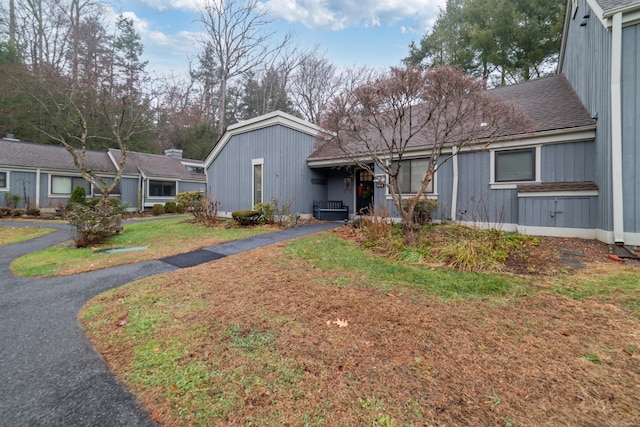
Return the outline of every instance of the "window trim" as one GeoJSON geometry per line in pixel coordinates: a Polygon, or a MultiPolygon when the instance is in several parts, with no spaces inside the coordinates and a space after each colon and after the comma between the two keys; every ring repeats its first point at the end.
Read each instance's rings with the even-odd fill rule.
{"type": "Polygon", "coordinates": [[[10,175],[11,171],[7,170],[0,170],[0,174],[5,174],[5,186],[0,186],[0,191],[10,191],[10,175]]]}
{"type": "Polygon", "coordinates": [[[89,190],[86,195],[88,197],[92,197],[94,191],[93,184],[82,177],[82,175],[75,174],[55,173],[48,173],[48,198],[60,198],[69,197],[72,195],[74,188],[71,189],[71,192],[67,193],[54,193],[52,188],[53,184],[53,177],[70,178],[72,181],[72,188],[73,186],[73,179],[78,178],[82,179],[87,182],[89,186],[89,190]]]}
{"type": "Polygon", "coordinates": [[[178,180],[156,179],[149,178],[147,181],[147,199],[151,200],[155,200],[174,199],[178,193],[178,180]],[[152,180],[154,182],[173,183],[175,187],[175,194],[172,196],[153,196],[150,194],[151,184],[152,180]]]}
{"type": "Polygon", "coordinates": [[[534,146],[528,146],[513,148],[490,149],[490,185],[491,189],[515,189],[519,183],[520,184],[541,183],[541,145],[534,146]],[[496,181],[496,153],[505,152],[515,152],[529,150],[534,150],[534,180],[518,181],[496,181]]]}
{"type": "Polygon", "coordinates": [[[252,159],[251,164],[251,191],[250,196],[252,204],[251,207],[252,209],[256,204],[264,202],[264,158],[255,158],[257,159],[252,159]],[[261,200],[256,203],[255,173],[255,166],[259,165],[261,168],[261,189],[260,196],[261,200]]]}
{"type": "MultiPolygon", "coordinates": [[[[436,170],[430,184],[432,188],[430,192],[428,189],[425,189],[420,197],[433,198],[437,198],[438,196],[437,188],[438,171],[436,170]]],[[[401,161],[426,160],[430,160],[430,157],[418,157],[414,158],[405,158],[401,161]]],[[[413,193],[402,193],[402,199],[408,199],[414,197],[416,193],[413,193]]],[[[391,199],[391,194],[388,187],[386,187],[385,194],[387,199],[391,199]]],[[[386,182],[389,183],[389,175],[385,174],[386,178],[386,182]]],[[[394,160],[390,162],[397,161],[398,160],[394,160]]]]}

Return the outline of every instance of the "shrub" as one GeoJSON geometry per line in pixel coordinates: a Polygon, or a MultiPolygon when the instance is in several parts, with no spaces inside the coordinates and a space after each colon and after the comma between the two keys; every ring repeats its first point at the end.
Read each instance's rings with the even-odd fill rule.
{"type": "Polygon", "coordinates": [[[74,243],[80,248],[103,243],[111,236],[121,231],[121,217],[124,210],[124,205],[119,203],[114,207],[110,202],[105,205],[97,203],[95,207],[84,205],[76,205],[69,218],[69,222],[75,229],[74,243]]]}
{"type": "Polygon", "coordinates": [[[178,210],[188,211],[195,217],[197,222],[206,225],[215,225],[218,221],[218,202],[213,199],[210,195],[202,193],[199,191],[193,191],[180,193],[176,196],[176,200],[178,203],[178,210]]]}
{"type": "Polygon", "coordinates": [[[30,208],[27,212],[28,215],[31,216],[40,216],[40,210],[35,208],[30,208]]]}
{"type": "Polygon", "coordinates": [[[248,210],[246,211],[240,211],[232,212],[232,218],[241,226],[246,226],[255,225],[261,222],[262,216],[262,212],[254,210],[248,210]]]}
{"type": "Polygon", "coordinates": [[[8,207],[0,207],[0,216],[6,216],[10,215],[12,208],[8,207]]]}
{"type": "Polygon", "coordinates": [[[274,223],[274,209],[271,204],[267,202],[268,203],[260,203],[255,205],[253,209],[254,211],[258,211],[262,213],[262,218],[265,223],[272,224],[274,223]]]}
{"type": "MultiPolygon", "coordinates": [[[[107,201],[108,201],[108,205],[112,208],[124,212],[126,206],[120,199],[114,198],[108,198],[107,201]]],[[[99,197],[88,200],[86,203],[87,206],[92,208],[96,208],[100,203],[102,199],[99,197]]]]}
{"type": "Polygon", "coordinates": [[[67,204],[67,209],[73,209],[74,204],[85,205],[86,203],[86,191],[83,187],[77,186],[73,191],[73,192],[67,204]]]}
{"type": "Polygon", "coordinates": [[[157,203],[159,204],[154,204],[152,208],[152,214],[156,216],[161,215],[165,213],[165,209],[163,204],[161,204],[157,203]]]}
{"type": "Polygon", "coordinates": [[[189,192],[184,192],[177,194],[175,199],[179,207],[185,211],[194,212],[200,209],[204,201],[205,195],[199,191],[191,191],[189,192]]]}
{"type": "Polygon", "coordinates": [[[177,211],[177,206],[176,202],[170,201],[169,201],[165,203],[164,210],[167,213],[176,213],[177,211]]]}
{"type": "Polygon", "coordinates": [[[24,209],[19,208],[15,208],[10,210],[10,216],[17,217],[26,214],[26,210],[24,209]]]}
{"type": "MultiPolygon", "coordinates": [[[[433,221],[433,213],[437,210],[439,206],[439,202],[435,200],[429,199],[419,199],[415,207],[413,215],[413,220],[415,224],[425,225],[433,221]]],[[[413,200],[405,200],[403,208],[406,210],[412,201],[413,200]]]]}
{"type": "Polygon", "coordinates": [[[4,197],[6,206],[9,207],[16,209],[19,203],[21,198],[19,194],[9,193],[5,193],[4,197]]]}

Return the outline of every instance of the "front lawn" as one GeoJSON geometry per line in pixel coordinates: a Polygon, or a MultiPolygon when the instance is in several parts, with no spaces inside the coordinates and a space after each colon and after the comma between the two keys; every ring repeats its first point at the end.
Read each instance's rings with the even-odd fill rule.
{"type": "Polygon", "coordinates": [[[57,230],[50,228],[36,228],[25,226],[0,226],[0,246],[7,245],[44,236],[57,230]]]}
{"type": "Polygon", "coordinates": [[[535,277],[510,274],[457,272],[433,265],[409,265],[369,252],[334,230],[222,259],[211,263],[141,280],[96,297],[85,306],[79,317],[91,341],[115,373],[134,392],[156,420],[164,425],[361,425],[378,426],[445,425],[468,426],[594,425],[605,426],[640,425],[640,270],[637,264],[589,263],[587,271],[535,277]]]}
{"type": "Polygon", "coordinates": [[[152,260],[200,249],[227,241],[235,240],[272,231],[276,228],[265,226],[247,228],[227,227],[222,223],[216,227],[206,227],[195,224],[189,219],[181,218],[174,218],[126,224],[122,233],[109,239],[107,243],[98,247],[84,248],[75,248],[71,241],[23,256],[14,261],[10,267],[14,274],[25,277],[49,277],[75,274],[129,263],[152,260]],[[128,252],[106,253],[103,250],[117,248],[143,248],[147,249],[128,252]]]}

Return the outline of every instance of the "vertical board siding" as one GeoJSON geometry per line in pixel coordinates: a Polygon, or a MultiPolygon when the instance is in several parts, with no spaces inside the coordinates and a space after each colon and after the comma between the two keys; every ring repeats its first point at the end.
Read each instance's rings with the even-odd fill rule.
{"type": "Polygon", "coordinates": [[[596,224],[595,208],[597,203],[597,197],[524,197],[519,199],[519,210],[521,214],[518,224],[524,226],[579,228],[591,229],[595,228],[596,224]]]}
{"type": "Polygon", "coordinates": [[[595,156],[596,162],[595,166],[596,174],[595,180],[599,188],[599,194],[597,210],[598,216],[597,227],[604,230],[612,230],[613,219],[612,214],[611,149],[611,124],[608,118],[611,117],[611,33],[599,21],[585,0],[578,0],[578,13],[575,19],[570,20],[566,43],[566,47],[562,71],[565,75],[589,112],[593,115],[597,114],[599,118],[597,122],[595,156]],[[581,27],[582,18],[589,11],[591,15],[586,26],[581,27]]]}
{"type": "Polygon", "coordinates": [[[541,175],[542,182],[562,182],[585,181],[596,181],[595,141],[565,144],[558,144],[543,146],[541,154],[541,175]]]}
{"type": "MultiPolygon", "coordinates": [[[[25,191],[26,189],[26,195],[29,199],[30,207],[36,207],[36,173],[32,172],[27,172],[11,171],[9,174],[9,183],[10,193],[20,195],[20,202],[17,207],[26,208],[25,191]]],[[[3,205],[5,204],[4,197],[3,195],[2,200],[3,205]]],[[[4,191],[2,194],[6,194],[4,191]]]]}
{"type": "Polygon", "coordinates": [[[639,69],[640,59],[640,23],[623,29],[622,53],[622,120],[623,182],[624,226],[626,232],[640,233],[640,173],[639,169],[640,159],[640,73],[639,69]]]}
{"type": "Polygon", "coordinates": [[[326,198],[327,186],[312,184],[312,179],[325,179],[319,171],[313,171],[307,166],[306,159],[311,154],[315,137],[280,125],[272,126],[232,136],[207,171],[210,194],[220,203],[219,210],[228,212],[253,208],[252,197],[252,159],[264,159],[263,170],[263,202],[270,202],[274,198],[284,201],[292,202],[291,212],[312,213],[313,201],[326,198]]]}

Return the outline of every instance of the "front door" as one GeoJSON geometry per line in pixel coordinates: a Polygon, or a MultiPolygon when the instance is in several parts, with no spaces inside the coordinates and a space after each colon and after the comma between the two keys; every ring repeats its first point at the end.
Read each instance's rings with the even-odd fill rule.
{"type": "Polygon", "coordinates": [[[363,169],[356,169],[356,214],[370,214],[374,204],[373,195],[374,197],[374,177],[370,172],[363,169]]]}

